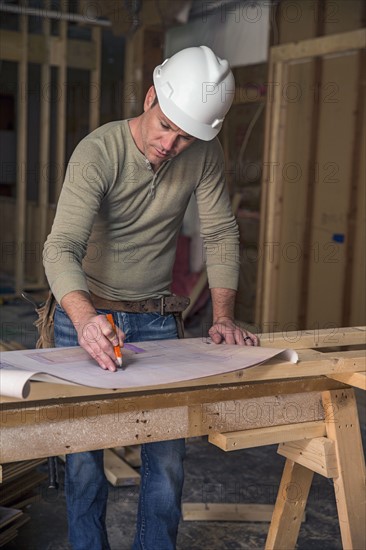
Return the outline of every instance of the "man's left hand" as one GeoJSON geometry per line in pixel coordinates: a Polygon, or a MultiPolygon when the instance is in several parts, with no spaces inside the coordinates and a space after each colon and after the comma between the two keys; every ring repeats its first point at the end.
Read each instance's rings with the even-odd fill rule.
{"type": "Polygon", "coordinates": [[[229,318],[221,318],[215,322],[208,332],[211,338],[214,343],[219,344],[223,343],[235,345],[257,346],[260,345],[259,338],[254,334],[246,330],[235,324],[233,320],[229,318]]]}

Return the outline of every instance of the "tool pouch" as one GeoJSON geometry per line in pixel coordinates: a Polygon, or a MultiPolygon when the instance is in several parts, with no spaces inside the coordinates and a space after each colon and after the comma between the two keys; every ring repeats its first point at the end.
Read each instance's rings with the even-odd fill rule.
{"type": "Polygon", "coordinates": [[[36,348],[47,348],[54,347],[54,317],[55,309],[57,302],[51,291],[49,291],[46,301],[40,307],[36,308],[36,312],[38,315],[38,319],[34,323],[38,330],[39,336],[36,344],[36,348]]]}

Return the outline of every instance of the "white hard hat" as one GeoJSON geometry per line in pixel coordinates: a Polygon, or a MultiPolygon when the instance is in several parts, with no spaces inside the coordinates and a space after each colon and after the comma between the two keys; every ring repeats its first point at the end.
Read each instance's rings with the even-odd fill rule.
{"type": "Polygon", "coordinates": [[[224,118],[232,103],[235,91],[235,85],[234,78],[227,61],[217,57],[211,49],[205,46],[185,48],[166,60],[154,69],[153,76],[154,85],[161,110],[172,122],[185,132],[197,138],[207,141],[212,140],[220,131],[224,118]]]}

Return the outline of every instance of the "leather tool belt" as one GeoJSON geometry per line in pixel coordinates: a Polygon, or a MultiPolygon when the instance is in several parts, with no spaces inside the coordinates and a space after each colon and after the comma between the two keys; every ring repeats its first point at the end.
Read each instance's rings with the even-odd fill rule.
{"type": "Polygon", "coordinates": [[[92,293],[90,293],[93,304],[96,309],[104,309],[129,313],[148,313],[155,312],[164,315],[180,313],[186,309],[190,303],[190,299],[188,297],[172,295],[170,296],[164,296],[159,299],[148,299],[140,301],[123,301],[111,300],[100,297],[92,293]]]}

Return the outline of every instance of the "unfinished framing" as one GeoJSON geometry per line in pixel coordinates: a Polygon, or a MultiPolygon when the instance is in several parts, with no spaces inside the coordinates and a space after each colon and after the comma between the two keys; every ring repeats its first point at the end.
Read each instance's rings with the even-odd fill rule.
{"type": "MultiPolygon", "coordinates": [[[[101,64],[101,26],[104,22],[79,16],[76,20],[86,25],[92,25],[92,41],[68,39],[68,20],[73,18],[66,13],[68,3],[62,0],[60,12],[46,11],[50,4],[48,0],[45,3],[45,10],[27,10],[27,6],[4,6],[5,11],[9,8],[19,9],[20,31],[0,30],[0,40],[2,45],[0,59],[18,63],[17,130],[17,163],[15,212],[11,200],[7,206],[5,216],[11,216],[11,227],[14,234],[6,235],[13,244],[14,260],[14,283],[15,295],[19,295],[25,289],[45,288],[45,279],[40,254],[52,221],[49,200],[49,183],[47,178],[40,176],[38,187],[38,204],[32,207],[27,201],[27,162],[28,104],[26,96],[29,63],[41,64],[40,90],[49,89],[51,78],[51,66],[57,67],[58,88],[62,90],[57,102],[56,154],[55,159],[56,165],[63,174],[65,167],[66,121],[66,88],[68,67],[90,71],[90,95],[94,100],[90,102],[89,113],[89,131],[95,129],[99,124],[99,107],[101,64]],[[37,262],[30,270],[26,260],[26,248],[29,237],[26,229],[35,226],[32,245],[38,247],[37,262]],[[32,14],[43,18],[42,35],[28,33],[28,19],[32,14]],[[50,17],[59,19],[59,36],[50,35],[50,17]],[[26,280],[29,275],[31,270],[32,281],[26,280]],[[26,220],[31,216],[30,225],[26,220]]],[[[50,114],[51,102],[41,96],[40,107],[40,146],[39,161],[41,174],[50,161],[50,114]]],[[[62,178],[58,178],[57,198],[61,189],[62,178]]]]}
{"type": "Polygon", "coordinates": [[[364,109],[365,93],[364,68],[365,61],[366,29],[312,39],[271,48],[269,66],[269,83],[273,85],[268,94],[264,156],[256,311],[256,323],[264,328],[270,326],[280,330],[285,326],[293,328],[343,326],[364,323],[365,301],[364,278],[364,256],[365,184],[361,181],[364,174],[364,156],[362,152],[365,141],[364,109]],[[298,140],[298,135],[305,135],[305,140],[298,140]]]}

